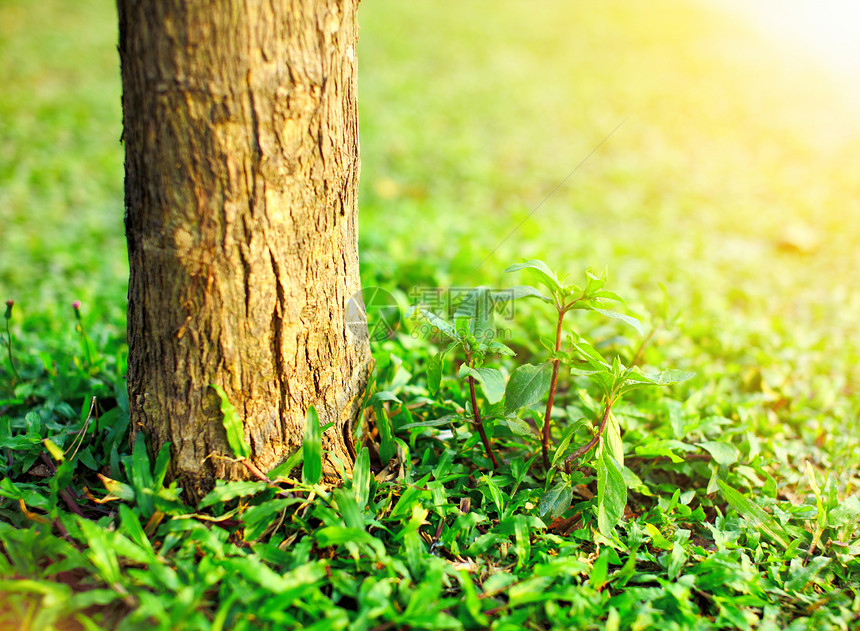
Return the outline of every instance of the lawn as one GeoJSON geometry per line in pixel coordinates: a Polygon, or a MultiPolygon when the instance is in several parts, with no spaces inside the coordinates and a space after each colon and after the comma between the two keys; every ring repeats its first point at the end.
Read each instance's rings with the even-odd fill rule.
{"type": "Polygon", "coordinates": [[[337,490],[313,484],[313,476],[221,485],[195,513],[163,479],[164,460],[128,440],[124,342],[127,271],[123,230],[121,118],[115,6],[105,1],[1,0],[0,22],[0,300],[15,300],[0,343],[0,628],[412,629],[852,629],[860,625],[860,334],[860,124],[856,102],[841,94],[812,62],[770,44],[711,4],[676,0],[524,3],[483,0],[456,3],[365,0],[360,7],[359,80],[361,135],[360,246],[363,284],[390,302],[369,303],[372,324],[395,327],[374,342],[375,371],[364,432],[371,443],[352,480],[337,490]],[[627,302],[604,301],[628,320],[587,310],[567,314],[562,355],[551,355],[557,318],[552,307],[530,296],[508,304],[495,318],[500,338],[516,356],[489,355],[472,377],[501,465],[494,469],[468,419],[471,406],[462,348],[442,357],[445,326],[405,314],[407,306],[430,296],[463,296],[477,285],[499,290],[543,278],[506,267],[537,258],[586,292],[587,268],[627,302]],[[606,407],[598,373],[637,363],[643,375],[673,368],[677,383],[627,393],[612,409],[614,436],[580,458],[570,472],[542,468],[538,438],[545,402],[513,391],[519,366],[543,366],[552,356],[563,359],[551,422],[559,460],[590,440],[606,407]]]}

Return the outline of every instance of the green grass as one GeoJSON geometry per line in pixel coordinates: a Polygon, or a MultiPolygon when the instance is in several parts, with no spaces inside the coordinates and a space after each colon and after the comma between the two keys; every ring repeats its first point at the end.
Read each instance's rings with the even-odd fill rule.
{"type": "MultiPolygon", "coordinates": [[[[570,479],[524,466],[540,447],[499,421],[488,427],[504,464],[494,472],[469,425],[415,426],[469,408],[454,354],[447,357],[438,392],[425,373],[443,344],[404,318],[395,337],[377,343],[373,407],[380,429],[351,482],[332,490],[299,479],[224,485],[196,512],[182,505],[175,487],[163,486],[164,459],[128,445],[124,388],[126,263],[122,227],[122,151],[114,6],[102,0],[69,3],[4,0],[0,4],[0,299],[15,299],[11,327],[16,378],[8,365],[5,329],[0,330],[0,628],[297,628],[852,629],[860,622],[860,547],[858,477],[860,262],[860,124],[815,68],[789,64],[745,28],[701,6],[675,1],[421,3],[365,0],[360,9],[361,253],[363,285],[385,288],[405,304],[423,288],[507,287],[525,280],[502,273],[509,264],[538,257],[579,283],[587,266],[603,271],[647,329],[663,322],[643,352],[643,369],[677,368],[697,374],[680,385],[632,393],[614,408],[622,431],[628,511],[612,534],[598,531],[598,462],[588,455],[570,479]],[[70,303],[82,299],[89,360],[70,303]],[[384,471],[376,450],[397,452],[400,464],[384,471]],[[540,203],[597,145],[601,145],[545,203],[540,203]],[[62,462],[51,456],[45,438],[67,453],[62,462]]],[[[486,360],[505,375],[549,357],[539,340],[554,335],[555,315],[546,305],[522,299],[512,320],[499,320],[517,357],[486,360]]],[[[562,370],[556,399],[554,444],[572,427],[570,450],[588,441],[600,396],[586,377],[562,370]]],[[[641,339],[631,328],[593,313],[572,312],[565,324],[610,358],[629,363],[641,339]]],[[[543,418],[540,404],[516,412],[520,419],[543,418]]]]}

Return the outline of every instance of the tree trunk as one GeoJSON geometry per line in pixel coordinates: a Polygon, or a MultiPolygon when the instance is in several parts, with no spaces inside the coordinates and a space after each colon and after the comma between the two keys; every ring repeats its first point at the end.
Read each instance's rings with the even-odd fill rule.
{"type": "Polygon", "coordinates": [[[232,460],[213,383],[222,386],[244,423],[244,435],[251,447],[251,461],[264,472],[280,463],[300,446],[307,407],[316,405],[322,424],[334,423],[323,435],[324,474],[337,479],[336,457],[349,473],[354,453],[350,429],[360,406],[370,362],[367,334],[346,321],[347,301],[360,290],[357,242],[357,188],[359,165],[356,78],[357,0],[276,0],[267,3],[230,0],[118,0],[126,179],[126,227],[130,268],[128,320],[129,358],[128,380],[132,431],[145,430],[155,450],[170,440],[172,470],[193,502],[214,485],[214,479],[247,477],[244,467],[232,460]]]}

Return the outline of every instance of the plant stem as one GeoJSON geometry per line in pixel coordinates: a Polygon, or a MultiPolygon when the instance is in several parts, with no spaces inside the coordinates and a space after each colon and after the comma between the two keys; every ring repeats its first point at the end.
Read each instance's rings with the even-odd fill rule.
{"type": "MultiPolygon", "coordinates": [[[[490,459],[494,469],[498,467],[498,463],[487,435],[481,419],[477,403],[476,392],[474,382],[474,377],[470,374],[468,377],[468,381],[473,412],[474,422],[477,428],[486,452],[490,459]]],[[[471,354],[466,350],[466,357],[467,365],[471,367],[471,354]]]]}
{"type": "Polygon", "coordinates": [[[92,368],[92,359],[88,342],[88,337],[82,323],[79,322],[78,327],[84,350],[88,367],[92,368]]]}
{"type": "Polygon", "coordinates": [[[578,449],[572,454],[565,459],[565,470],[569,475],[572,463],[579,458],[591,450],[597,444],[605,429],[614,402],[612,398],[607,397],[603,415],[597,432],[590,442],[578,449]]]}
{"type": "Polygon", "coordinates": [[[470,374],[468,378],[472,405],[475,422],[486,452],[492,462],[493,468],[497,468],[498,464],[484,427],[478,410],[474,383],[474,379],[470,374]]]}
{"type": "Polygon", "coordinates": [[[7,343],[8,356],[10,367],[12,371],[13,375],[13,386],[21,378],[18,374],[13,361],[12,348],[12,340],[11,333],[9,325],[9,319],[7,316],[6,321],[7,343]]]}
{"type": "Polygon", "coordinates": [[[659,326],[655,326],[642,341],[636,351],[633,357],[630,362],[630,366],[636,366],[642,358],[644,354],[645,348],[659,328],[659,326]]]}
{"type": "MultiPolygon", "coordinates": [[[[542,447],[544,466],[547,470],[549,467],[550,421],[557,385],[560,362],[558,356],[554,361],[550,387],[542,431],[542,447]]],[[[559,308],[557,324],[555,350],[557,354],[560,350],[561,346],[562,330],[563,321],[566,311],[564,308],[559,308]]]]}

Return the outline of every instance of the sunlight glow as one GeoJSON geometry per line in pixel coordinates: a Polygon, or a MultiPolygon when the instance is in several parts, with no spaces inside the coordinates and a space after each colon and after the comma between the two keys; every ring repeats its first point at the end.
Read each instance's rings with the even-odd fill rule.
{"type": "Polygon", "coordinates": [[[834,79],[855,96],[860,99],[860,3],[856,0],[718,0],[718,3],[750,19],[760,31],[796,55],[811,54],[820,65],[830,71],[834,79]]]}

